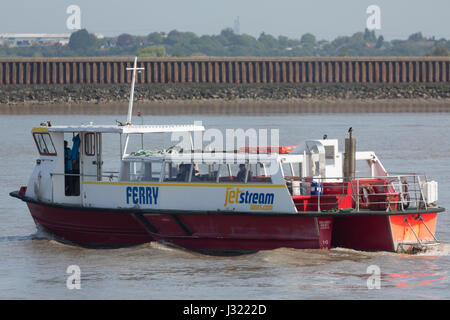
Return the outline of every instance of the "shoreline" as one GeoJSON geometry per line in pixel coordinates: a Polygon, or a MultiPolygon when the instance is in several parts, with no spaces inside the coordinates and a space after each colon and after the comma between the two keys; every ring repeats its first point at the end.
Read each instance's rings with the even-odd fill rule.
{"type": "MultiPolygon", "coordinates": [[[[147,114],[193,114],[197,113],[228,114],[314,113],[357,112],[450,112],[450,83],[403,83],[399,84],[387,83],[311,83],[266,83],[262,84],[191,83],[135,84],[135,113],[140,110],[147,114]]],[[[98,85],[8,85],[0,86],[0,114],[24,113],[93,114],[122,114],[127,112],[130,91],[129,84],[98,85]]]]}
{"type": "MultiPolygon", "coordinates": [[[[140,111],[144,115],[219,114],[228,115],[241,114],[245,115],[264,114],[317,113],[450,113],[450,98],[444,99],[435,99],[431,98],[423,99],[300,99],[296,98],[282,99],[249,99],[244,98],[232,100],[222,99],[186,100],[176,99],[157,101],[135,101],[133,112],[135,116],[140,111]]],[[[128,109],[128,101],[106,101],[101,102],[55,103],[40,103],[27,102],[20,104],[0,104],[0,114],[10,114],[14,115],[27,114],[126,114],[128,109]]]]}

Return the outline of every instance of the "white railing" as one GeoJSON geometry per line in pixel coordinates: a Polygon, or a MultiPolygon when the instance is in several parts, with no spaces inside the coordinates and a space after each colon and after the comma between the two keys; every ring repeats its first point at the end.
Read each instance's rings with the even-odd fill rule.
{"type": "Polygon", "coordinates": [[[428,206],[424,196],[423,187],[423,182],[428,181],[424,175],[410,174],[389,174],[388,176],[370,177],[358,177],[351,179],[332,177],[325,178],[315,177],[313,178],[285,177],[286,182],[295,203],[299,211],[316,211],[349,210],[362,211],[366,210],[385,211],[399,211],[423,209],[427,209],[428,206]]]}

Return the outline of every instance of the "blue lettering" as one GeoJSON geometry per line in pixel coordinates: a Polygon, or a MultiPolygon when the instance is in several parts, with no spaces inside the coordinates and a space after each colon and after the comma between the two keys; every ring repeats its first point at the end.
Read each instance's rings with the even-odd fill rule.
{"type": "Polygon", "coordinates": [[[258,193],[253,193],[255,194],[250,194],[251,197],[252,195],[252,202],[253,204],[257,204],[258,198],[258,193]]]}
{"type": "Polygon", "coordinates": [[[145,188],[143,187],[139,187],[139,203],[142,204],[146,204],[145,195],[145,188]]]}
{"type": "Polygon", "coordinates": [[[259,199],[258,200],[259,204],[264,204],[265,200],[265,195],[264,193],[260,193],[259,195],[259,199]]]}
{"type": "Polygon", "coordinates": [[[134,204],[138,204],[139,203],[138,194],[138,189],[137,187],[133,187],[132,193],[133,197],[133,202],[134,204]]]}
{"type": "Polygon", "coordinates": [[[264,204],[273,204],[274,198],[274,194],[272,193],[267,193],[266,195],[264,204]]]}
{"type": "Polygon", "coordinates": [[[134,204],[157,204],[158,193],[159,191],[159,187],[135,187],[127,186],[126,189],[126,204],[130,204],[131,201],[134,204]]]}
{"type": "Polygon", "coordinates": [[[153,194],[154,204],[157,204],[158,192],[159,187],[153,187],[153,194]]]}
{"type": "Polygon", "coordinates": [[[245,193],[245,203],[249,203],[249,193],[247,190],[245,193]]]}
{"type": "Polygon", "coordinates": [[[146,204],[152,204],[152,188],[150,187],[146,187],[146,204]]]}
{"type": "Polygon", "coordinates": [[[243,193],[241,193],[240,196],[239,203],[245,203],[245,197],[244,199],[245,194],[243,193]]]}
{"type": "Polygon", "coordinates": [[[131,196],[131,192],[132,188],[131,187],[127,187],[126,190],[126,200],[127,204],[129,204],[129,200],[131,196]]]}

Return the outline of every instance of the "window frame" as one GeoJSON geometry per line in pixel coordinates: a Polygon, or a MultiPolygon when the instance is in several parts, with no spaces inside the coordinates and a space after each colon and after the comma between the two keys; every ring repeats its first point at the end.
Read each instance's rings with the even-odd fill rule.
{"type": "Polygon", "coordinates": [[[96,137],[95,133],[91,132],[89,132],[85,134],[84,143],[84,147],[85,155],[88,156],[95,156],[96,152],[96,137]],[[88,145],[88,140],[89,136],[92,136],[92,145],[89,151],[93,150],[93,153],[89,153],[87,143],[88,145]]]}
{"type": "Polygon", "coordinates": [[[42,156],[57,156],[57,152],[51,137],[49,133],[47,132],[33,132],[33,138],[34,140],[39,153],[42,156]],[[41,135],[42,137],[42,142],[44,143],[45,147],[48,152],[46,153],[41,151],[40,144],[39,146],[37,135],[41,135]],[[52,147],[54,151],[53,153],[49,152],[50,149],[49,148],[46,141],[43,137],[45,135],[47,135],[51,144],[51,148],[52,147]]]}

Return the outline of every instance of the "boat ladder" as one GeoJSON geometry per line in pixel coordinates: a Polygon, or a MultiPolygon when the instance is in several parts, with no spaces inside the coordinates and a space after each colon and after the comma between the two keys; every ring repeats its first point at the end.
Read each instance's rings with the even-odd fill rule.
{"type": "Polygon", "coordinates": [[[404,221],[407,223],[414,235],[417,240],[417,243],[406,242],[402,243],[398,243],[398,246],[397,251],[404,252],[408,252],[425,251],[428,247],[433,246],[439,245],[441,242],[435,236],[431,231],[427,224],[423,220],[422,216],[419,216],[419,221],[421,221],[426,228],[427,230],[433,238],[433,240],[421,240],[409,222],[408,217],[404,216],[404,221]],[[405,247],[409,249],[405,250],[405,247]]]}

